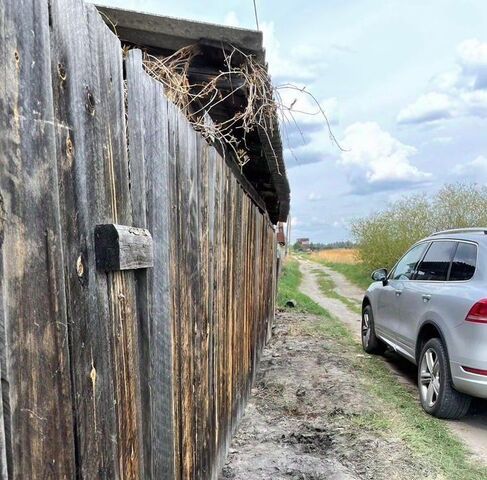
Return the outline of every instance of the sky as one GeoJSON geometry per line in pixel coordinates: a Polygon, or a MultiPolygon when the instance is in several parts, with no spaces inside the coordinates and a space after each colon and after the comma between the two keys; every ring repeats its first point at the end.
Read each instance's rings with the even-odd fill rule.
{"type": "MultiPolygon", "coordinates": [[[[264,33],[267,60],[279,101],[285,112],[281,124],[287,170],[291,188],[292,238],[308,237],[315,242],[331,242],[351,239],[350,222],[385,208],[389,202],[413,193],[433,193],[445,183],[464,182],[487,183],[487,0],[308,0],[299,2],[287,0],[256,0],[260,28],[264,33]],[[321,112],[325,113],[331,129],[332,137],[321,112]],[[292,107],[292,115],[285,108],[292,107]]],[[[254,29],[256,25],[252,0],[171,0],[97,0],[100,4],[196,20],[254,29]]]]}

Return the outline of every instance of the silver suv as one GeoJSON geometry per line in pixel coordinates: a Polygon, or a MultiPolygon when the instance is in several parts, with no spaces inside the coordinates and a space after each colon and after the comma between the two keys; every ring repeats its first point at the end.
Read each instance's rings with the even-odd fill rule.
{"type": "Polygon", "coordinates": [[[386,269],[379,269],[372,273],[373,282],[365,294],[362,310],[362,342],[364,350],[369,353],[382,354],[388,346],[418,366],[418,385],[422,406],[426,412],[440,418],[459,418],[467,413],[472,396],[487,398],[487,228],[481,229],[461,229],[439,232],[413,245],[388,273],[386,269]]]}

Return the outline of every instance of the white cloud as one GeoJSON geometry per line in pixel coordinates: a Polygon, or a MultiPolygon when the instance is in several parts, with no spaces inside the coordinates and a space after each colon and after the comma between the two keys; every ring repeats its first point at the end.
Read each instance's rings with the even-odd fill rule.
{"type": "Polygon", "coordinates": [[[281,118],[282,133],[285,149],[285,155],[289,167],[318,162],[334,155],[331,151],[335,150],[330,138],[327,121],[333,129],[339,122],[339,103],[335,97],[321,99],[317,99],[298,89],[303,87],[297,88],[286,87],[278,88],[276,92],[282,107],[280,114],[281,118]]]}
{"type": "Polygon", "coordinates": [[[400,185],[410,184],[427,181],[432,175],[422,171],[412,164],[410,158],[417,153],[416,148],[402,143],[384,130],[376,122],[359,122],[351,125],[346,129],[342,144],[345,149],[341,155],[340,163],[349,169],[351,180],[357,192],[362,193],[374,190],[388,189],[400,185]]]}
{"type": "Polygon", "coordinates": [[[266,49],[266,55],[276,92],[276,97],[282,108],[280,112],[281,116],[282,135],[285,148],[285,157],[289,167],[319,162],[330,155],[328,151],[331,145],[327,122],[331,125],[337,125],[339,121],[339,101],[334,97],[327,98],[315,93],[314,83],[323,77],[323,71],[328,67],[323,61],[323,51],[322,46],[304,42],[295,42],[292,47],[284,52],[275,33],[275,27],[273,22],[263,22],[261,26],[264,36],[264,45],[266,49]]]}
{"type": "Polygon", "coordinates": [[[433,137],[431,141],[435,143],[442,144],[448,144],[452,142],[453,140],[453,138],[448,136],[441,136],[437,137],[433,137]]]}
{"type": "Polygon", "coordinates": [[[225,16],[223,22],[223,24],[229,26],[238,27],[241,25],[240,24],[239,20],[235,11],[229,11],[225,16]]]}
{"type": "Polygon", "coordinates": [[[291,226],[296,227],[294,226],[299,226],[303,223],[297,218],[299,217],[291,216],[291,226]]]}
{"type": "Polygon", "coordinates": [[[318,201],[323,199],[323,197],[321,194],[313,192],[312,192],[308,194],[307,199],[310,201],[315,202],[313,201],[318,201]]]}
{"type": "Polygon", "coordinates": [[[471,176],[476,178],[480,175],[483,174],[483,175],[487,174],[487,159],[484,155],[479,155],[474,159],[469,162],[455,165],[452,170],[453,174],[458,176],[467,177],[471,176]]]}
{"type": "Polygon", "coordinates": [[[464,66],[476,68],[480,66],[481,67],[485,67],[487,64],[487,43],[479,41],[478,39],[469,39],[464,41],[458,46],[457,51],[460,61],[464,66]]]}
{"type": "Polygon", "coordinates": [[[326,64],[321,60],[320,53],[315,47],[307,44],[298,44],[284,54],[282,53],[280,43],[275,34],[275,27],[273,22],[263,22],[261,26],[264,40],[264,46],[266,50],[266,58],[268,62],[271,75],[280,82],[312,82],[318,77],[320,72],[326,68],[326,64]]]}
{"type": "Polygon", "coordinates": [[[454,102],[450,96],[443,93],[431,92],[421,96],[413,103],[400,111],[397,118],[398,123],[416,123],[435,120],[452,116],[455,109],[453,104],[454,102]]]}
{"type": "Polygon", "coordinates": [[[287,86],[282,86],[277,89],[279,100],[283,107],[286,115],[293,118],[298,124],[303,125],[320,124],[324,126],[326,123],[322,113],[324,113],[331,124],[337,124],[339,120],[339,115],[338,100],[334,97],[322,99],[316,99],[304,90],[299,90],[304,88],[303,84],[295,87],[287,86]]]}
{"type": "Polygon", "coordinates": [[[463,41],[457,48],[457,63],[450,71],[444,72],[434,78],[431,84],[432,90],[421,96],[411,104],[400,111],[397,118],[398,123],[421,123],[465,116],[487,117],[487,42],[481,42],[477,38],[463,41]]]}

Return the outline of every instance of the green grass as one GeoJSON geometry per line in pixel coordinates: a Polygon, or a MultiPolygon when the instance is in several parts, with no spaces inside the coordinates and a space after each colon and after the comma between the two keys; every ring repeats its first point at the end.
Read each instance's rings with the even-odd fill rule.
{"type": "Polygon", "coordinates": [[[361,314],[361,306],[358,302],[353,300],[338,293],[335,289],[335,285],[333,281],[328,274],[319,269],[313,270],[313,272],[318,276],[318,282],[320,289],[327,297],[336,299],[342,302],[343,304],[356,313],[361,314]]]}
{"type": "Polygon", "coordinates": [[[329,262],[323,261],[319,261],[313,258],[313,261],[320,263],[340,273],[346,277],[350,282],[362,289],[366,290],[372,282],[371,277],[371,272],[363,265],[358,263],[356,264],[349,264],[329,262]]]}
{"type": "Polygon", "coordinates": [[[291,310],[318,315],[329,315],[326,311],[314,302],[308,297],[300,292],[298,288],[301,281],[301,272],[299,271],[298,262],[295,260],[291,259],[287,261],[280,278],[277,299],[277,306],[282,309],[286,309],[286,302],[293,299],[296,303],[296,307],[291,310]]]}
{"type": "Polygon", "coordinates": [[[308,328],[312,334],[333,339],[339,353],[351,361],[351,369],[367,390],[376,400],[377,412],[364,414],[363,418],[357,417],[352,420],[358,427],[368,425],[379,432],[386,430],[393,436],[402,439],[414,454],[425,460],[436,470],[438,475],[448,479],[479,480],[487,478],[487,469],[473,463],[469,459],[467,450],[462,443],[453,436],[445,423],[424,413],[419,404],[416,395],[399,383],[380,357],[376,357],[363,354],[361,347],[344,324],[299,291],[301,276],[297,260],[290,259],[286,263],[279,287],[278,303],[281,308],[285,308],[285,301],[292,298],[297,301],[297,308],[300,312],[320,315],[320,320],[309,324],[308,328]]]}

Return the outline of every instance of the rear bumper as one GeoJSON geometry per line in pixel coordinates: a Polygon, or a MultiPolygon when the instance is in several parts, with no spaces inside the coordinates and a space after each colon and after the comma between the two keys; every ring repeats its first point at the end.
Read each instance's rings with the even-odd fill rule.
{"type": "MultiPolygon", "coordinates": [[[[487,376],[472,373],[465,371],[462,367],[462,365],[452,361],[451,366],[452,379],[454,385],[457,390],[475,397],[487,399],[487,376]]],[[[467,365],[467,366],[475,368],[475,366],[467,365]]]]}
{"type": "Polygon", "coordinates": [[[451,363],[451,370],[453,383],[456,389],[460,391],[476,397],[487,398],[487,376],[466,371],[463,367],[467,367],[483,371],[487,371],[487,325],[467,322],[461,322],[453,331],[451,336],[447,339],[448,351],[451,363]]]}

